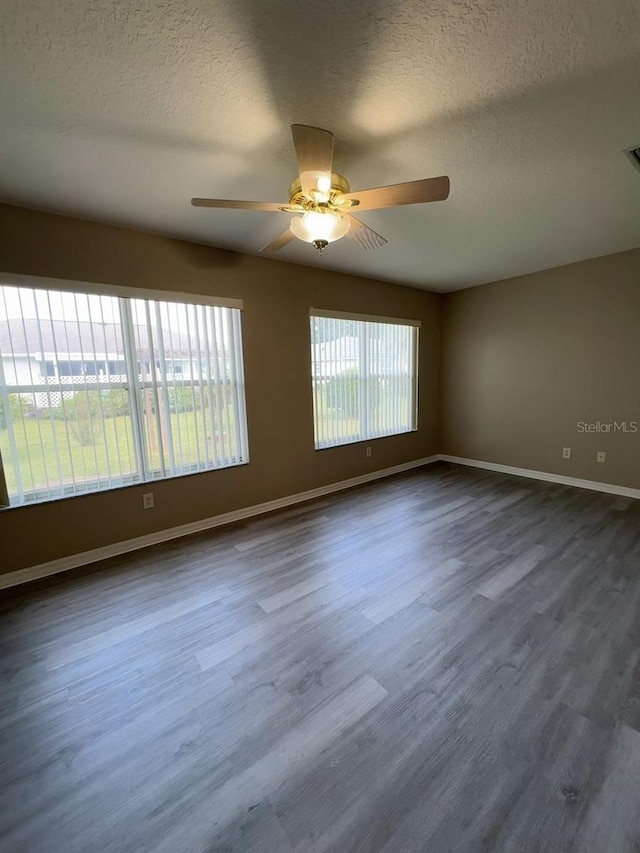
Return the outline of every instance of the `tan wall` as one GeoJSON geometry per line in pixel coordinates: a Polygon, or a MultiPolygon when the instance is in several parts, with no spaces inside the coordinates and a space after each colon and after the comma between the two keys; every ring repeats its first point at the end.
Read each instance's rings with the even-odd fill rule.
{"type": "Polygon", "coordinates": [[[6,572],[320,486],[439,452],[440,398],[440,296],[405,287],[223,251],[148,234],[0,205],[0,270],[15,273],[240,298],[244,299],[243,329],[250,454],[250,465],[154,483],[155,510],[143,512],[141,494],[149,488],[142,485],[0,512],[0,572],[6,572]],[[418,432],[366,442],[373,447],[373,456],[367,460],[362,443],[316,452],[313,447],[313,434],[308,317],[309,306],[421,319],[419,423],[418,432]]]}
{"type": "Polygon", "coordinates": [[[577,422],[638,421],[640,430],[640,249],[446,295],[444,303],[443,328],[443,453],[632,487],[640,487],[640,434],[578,433],[577,422]],[[573,457],[566,461],[561,458],[562,447],[572,447],[573,457]],[[605,465],[594,460],[599,449],[608,453],[605,465]]]}

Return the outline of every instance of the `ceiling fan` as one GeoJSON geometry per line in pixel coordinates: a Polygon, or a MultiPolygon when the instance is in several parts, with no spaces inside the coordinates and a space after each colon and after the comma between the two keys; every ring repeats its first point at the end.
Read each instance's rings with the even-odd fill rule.
{"type": "Polygon", "coordinates": [[[329,131],[307,125],[293,124],[291,128],[298,166],[299,175],[290,185],[288,203],[196,198],[191,199],[192,206],[293,213],[289,227],[278,237],[259,251],[276,252],[296,238],[312,244],[320,253],[332,242],[347,236],[365,249],[374,249],[386,244],[387,240],[353,215],[353,210],[363,211],[403,205],[445,200],[449,196],[450,182],[447,176],[424,179],[364,190],[352,194],[347,179],[332,170],[333,160],[334,135],[329,131]]]}

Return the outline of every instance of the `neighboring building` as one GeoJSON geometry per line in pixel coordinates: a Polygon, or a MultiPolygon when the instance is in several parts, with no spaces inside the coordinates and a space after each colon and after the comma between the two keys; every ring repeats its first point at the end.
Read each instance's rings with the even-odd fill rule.
{"type": "Polygon", "coordinates": [[[362,363],[368,362],[374,364],[377,376],[397,376],[406,371],[408,339],[389,354],[388,347],[373,338],[367,341],[356,336],[343,336],[334,339],[312,344],[312,377],[317,380],[326,380],[340,376],[350,371],[358,372],[362,363]],[[362,350],[366,347],[366,353],[362,350]]]}
{"type": "Polygon", "coordinates": [[[338,376],[349,370],[356,369],[359,363],[360,340],[354,336],[344,336],[331,340],[325,341],[312,345],[312,370],[314,379],[326,379],[338,376]]]}
{"type": "MultiPolygon", "coordinates": [[[[62,397],[71,398],[74,391],[55,391],[62,386],[79,386],[83,389],[93,386],[123,387],[127,380],[124,356],[124,344],[119,324],[75,321],[68,323],[62,320],[11,319],[0,321],[0,377],[10,393],[31,394],[35,407],[43,408],[59,405],[62,397]],[[44,386],[52,390],[41,391],[44,386]]],[[[151,354],[146,326],[134,326],[139,375],[143,380],[151,374],[154,360],[156,373],[160,373],[171,381],[182,381],[200,376],[200,366],[187,336],[182,333],[163,330],[163,339],[171,345],[170,351],[159,352],[155,346],[151,354]]]]}

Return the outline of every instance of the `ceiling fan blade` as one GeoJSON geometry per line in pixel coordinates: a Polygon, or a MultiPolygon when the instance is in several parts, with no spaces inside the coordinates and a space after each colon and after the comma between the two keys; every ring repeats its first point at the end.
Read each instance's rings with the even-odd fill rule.
{"type": "Polygon", "coordinates": [[[271,212],[276,211],[280,211],[282,207],[287,205],[287,202],[278,203],[220,199],[196,198],[191,198],[191,204],[196,207],[221,208],[242,209],[246,209],[271,212]]]}
{"type": "MultiPolygon", "coordinates": [[[[334,135],[329,131],[307,125],[293,124],[291,128],[303,193],[309,195],[312,190],[323,189],[318,187],[318,178],[322,176],[328,176],[330,186],[333,158],[334,135]]],[[[329,189],[328,185],[325,190],[329,189]]]]}
{"type": "Polygon", "coordinates": [[[356,206],[358,210],[368,210],[410,204],[430,202],[444,200],[449,196],[450,182],[447,176],[419,180],[382,187],[353,192],[342,197],[346,201],[356,200],[360,203],[356,206]]]}
{"type": "Polygon", "coordinates": [[[363,248],[369,250],[378,248],[388,243],[388,241],[355,216],[351,215],[349,217],[351,224],[346,236],[351,239],[363,248]]]}
{"type": "Polygon", "coordinates": [[[275,252],[280,250],[295,238],[295,236],[290,228],[289,228],[270,243],[260,249],[260,252],[275,252]]]}

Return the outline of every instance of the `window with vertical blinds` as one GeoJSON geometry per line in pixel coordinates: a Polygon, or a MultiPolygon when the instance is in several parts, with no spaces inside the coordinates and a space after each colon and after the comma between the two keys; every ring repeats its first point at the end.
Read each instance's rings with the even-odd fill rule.
{"type": "Polygon", "coordinates": [[[351,315],[312,309],[310,315],[312,373],[315,445],[319,449],[411,431],[417,429],[417,362],[419,325],[417,321],[351,315]]]}
{"type": "Polygon", "coordinates": [[[120,295],[0,285],[0,451],[11,506],[241,464],[248,460],[241,331],[241,304],[206,304],[197,300],[132,298],[120,295]]]}

